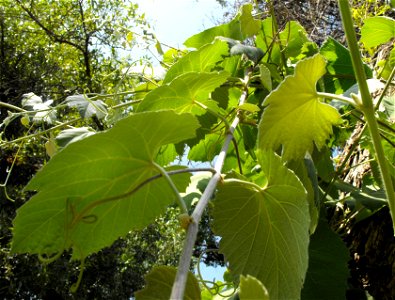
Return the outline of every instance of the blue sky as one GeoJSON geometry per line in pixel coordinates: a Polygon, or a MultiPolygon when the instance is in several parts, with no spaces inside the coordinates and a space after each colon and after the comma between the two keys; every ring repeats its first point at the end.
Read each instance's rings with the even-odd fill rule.
{"type": "Polygon", "coordinates": [[[215,25],[215,21],[221,20],[223,15],[224,9],[214,0],[137,0],[136,2],[139,6],[140,11],[145,13],[147,19],[153,27],[154,32],[160,41],[175,47],[180,47],[187,38],[192,35],[215,25]]]}

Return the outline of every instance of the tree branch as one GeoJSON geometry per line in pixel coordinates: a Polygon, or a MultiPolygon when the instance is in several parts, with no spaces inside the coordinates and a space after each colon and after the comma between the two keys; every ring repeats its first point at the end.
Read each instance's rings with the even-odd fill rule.
{"type": "Polygon", "coordinates": [[[56,42],[63,44],[67,44],[77,49],[83,53],[84,53],[84,48],[77,44],[71,41],[65,39],[60,36],[48,28],[27,8],[22,4],[21,0],[16,0],[16,1],[19,5],[29,16],[38,26],[46,32],[46,34],[56,42]]]}
{"type": "MultiPolygon", "coordinates": [[[[216,161],[214,168],[216,172],[210,180],[191,216],[192,220],[188,227],[187,233],[176,276],[172,289],[170,299],[183,299],[184,297],[185,288],[191,259],[198,231],[198,224],[209,201],[214,193],[218,183],[222,179],[221,174],[224,163],[229,146],[233,138],[233,134],[240,121],[239,117],[236,116],[229,128],[224,143],[216,161]]],[[[249,71],[245,76],[244,80],[245,88],[239,100],[239,105],[245,102],[248,92],[246,87],[250,77],[249,71]]]]}

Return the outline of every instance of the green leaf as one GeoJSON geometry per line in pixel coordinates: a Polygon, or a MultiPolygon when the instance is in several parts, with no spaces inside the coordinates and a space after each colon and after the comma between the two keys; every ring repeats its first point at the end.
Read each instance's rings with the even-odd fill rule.
{"type": "MultiPolygon", "coordinates": [[[[73,247],[73,258],[82,258],[109,245],[117,238],[124,235],[130,230],[142,228],[151,222],[164,211],[166,207],[174,202],[175,197],[167,182],[162,178],[154,180],[135,191],[141,184],[159,173],[153,163],[161,146],[181,141],[194,136],[194,132],[199,126],[198,121],[190,114],[179,115],[171,111],[163,111],[137,114],[132,115],[116,123],[113,128],[105,132],[96,134],[70,145],[53,157],[29,183],[25,189],[39,191],[20,208],[14,221],[14,234],[12,244],[12,253],[28,252],[51,255],[73,247]]],[[[171,176],[179,190],[185,189],[189,181],[189,174],[171,176]]]]}
{"type": "Polygon", "coordinates": [[[221,135],[216,133],[212,133],[214,134],[207,134],[204,139],[203,139],[196,145],[192,147],[188,153],[188,159],[194,161],[200,161],[204,162],[208,161],[209,162],[213,160],[216,155],[217,155],[221,148],[221,141],[223,140],[221,135]]]}
{"type": "MultiPolygon", "coordinates": [[[[172,286],[176,276],[177,270],[176,268],[167,266],[160,266],[154,268],[149,274],[145,276],[146,283],[146,287],[142,290],[135,293],[136,300],[158,300],[160,299],[167,300],[170,298],[172,286]]],[[[183,299],[190,300],[197,300],[201,299],[200,290],[198,282],[195,276],[190,272],[188,274],[185,292],[183,299]]]]}
{"type": "Polygon", "coordinates": [[[204,73],[190,72],[179,76],[173,80],[170,84],[161,86],[148,94],[146,96],[136,110],[141,111],[164,110],[173,109],[180,113],[188,112],[198,115],[204,114],[207,111],[201,107],[196,105],[196,100],[209,106],[208,98],[208,94],[225,82],[228,77],[228,73],[224,72],[214,73],[204,73]]]}
{"type": "Polygon", "coordinates": [[[171,82],[175,78],[180,75],[187,72],[210,72],[217,62],[223,60],[223,56],[228,55],[229,50],[226,42],[219,40],[215,40],[215,42],[211,44],[208,44],[200,48],[199,50],[190,52],[178,60],[168,71],[164,79],[163,83],[165,84],[171,82]]]}
{"type": "Polygon", "coordinates": [[[213,41],[216,37],[221,36],[226,37],[237,40],[242,40],[243,38],[240,26],[240,20],[234,19],[226,24],[219,25],[208,29],[201,32],[187,39],[183,44],[187,47],[195,48],[197,49],[204,45],[213,41]]]}
{"type": "Polygon", "coordinates": [[[296,57],[301,53],[304,43],[308,42],[307,34],[304,28],[296,21],[291,21],[286,23],[284,30],[280,34],[280,38],[281,44],[284,48],[284,52],[287,58],[292,57],[296,57]]]}
{"type": "MultiPolygon", "coordinates": [[[[324,43],[320,49],[320,53],[324,56],[327,61],[327,69],[328,73],[324,76],[324,80],[325,86],[327,92],[332,92],[337,94],[341,94],[357,82],[353,70],[350,51],[334,39],[329,37],[324,43]]],[[[372,72],[368,66],[364,65],[365,70],[367,77],[372,77],[372,72]]]]}
{"type": "Polygon", "coordinates": [[[40,123],[44,122],[50,124],[54,123],[57,119],[55,110],[49,106],[53,103],[52,99],[45,102],[42,101],[41,97],[38,96],[31,92],[31,93],[24,94],[21,103],[22,107],[27,110],[32,111],[38,111],[34,114],[29,115],[29,118],[22,118],[21,122],[23,125],[28,126],[30,120],[36,123],[40,123]]]}
{"type": "Polygon", "coordinates": [[[243,103],[243,104],[238,106],[238,109],[241,110],[253,113],[261,111],[260,110],[259,106],[256,105],[251,103],[243,103]]]}
{"type": "Polygon", "coordinates": [[[239,286],[240,290],[239,294],[240,300],[249,300],[254,299],[265,300],[269,300],[269,295],[267,290],[263,284],[257,279],[254,277],[249,275],[245,276],[241,275],[240,278],[240,284],[239,286]]]}
{"type": "Polygon", "coordinates": [[[303,158],[307,152],[312,152],[314,144],[320,149],[324,145],[326,140],[332,132],[332,125],[339,122],[340,116],[336,109],[327,104],[321,102],[316,91],[316,85],[317,81],[325,72],[325,59],[319,54],[299,62],[296,66],[294,75],[286,77],[276,90],[272,91],[264,101],[263,105],[266,106],[261,118],[259,125],[258,144],[260,149],[271,149],[276,150],[282,145],[283,156],[285,160],[289,160],[303,158]]]}
{"type": "Polygon", "coordinates": [[[240,10],[233,20],[226,24],[224,24],[210,28],[187,39],[184,43],[185,46],[195,48],[199,48],[204,45],[210,42],[215,38],[220,36],[236,40],[243,40],[256,34],[260,31],[260,21],[254,19],[251,13],[252,11],[252,4],[247,4],[242,6],[240,10]]]}
{"type": "Polygon", "coordinates": [[[74,95],[66,98],[65,103],[70,107],[76,107],[80,114],[82,118],[89,118],[95,115],[98,119],[102,119],[106,116],[107,112],[106,104],[103,101],[99,100],[92,101],[85,96],[83,95],[74,95]]]}
{"type": "Polygon", "coordinates": [[[340,237],[329,228],[325,221],[321,220],[313,236],[312,234],[309,249],[309,265],[304,286],[302,290],[302,300],[314,300],[318,299],[323,300],[342,299],[346,299],[347,279],[349,275],[348,270],[347,263],[350,259],[348,251],[340,237]]]}
{"type": "Polygon", "coordinates": [[[261,81],[264,87],[270,92],[272,91],[272,81],[270,69],[265,65],[264,64],[260,64],[259,69],[260,67],[260,75],[261,81]]]}
{"type": "Polygon", "coordinates": [[[264,59],[265,62],[275,63],[276,65],[280,64],[280,48],[277,40],[278,38],[276,32],[273,32],[273,17],[269,17],[262,20],[261,25],[262,29],[256,39],[256,46],[260,48],[263,52],[267,54],[264,59]]]}
{"type": "Polygon", "coordinates": [[[66,129],[60,132],[56,137],[56,142],[58,146],[62,148],[67,146],[69,144],[83,139],[87,137],[95,134],[95,133],[91,128],[87,127],[80,127],[78,128],[66,129]]]}
{"type": "Polygon", "coordinates": [[[393,96],[385,96],[383,99],[383,103],[385,110],[386,115],[387,115],[391,122],[395,122],[395,95],[391,95],[393,96]]]}
{"type": "Polygon", "coordinates": [[[295,174],[283,165],[280,158],[271,152],[258,152],[257,156],[263,172],[267,179],[267,184],[260,186],[243,180],[225,180],[224,184],[220,186],[214,203],[213,216],[214,233],[222,237],[220,244],[220,252],[224,254],[230,268],[234,274],[252,275],[262,282],[268,290],[271,299],[299,299],[308,263],[308,233],[310,221],[308,204],[304,187],[295,174]]]}
{"type": "Polygon", "coordinates": [[[252,13],[252,8],[253,10],[252,4],[246,4],[241,7],[241,11],[239,19],[241,24],[241,29],[244,39],[251,36],[255,35],[259,32],[261,28],[261,24],[260,20],[257,20],[253,18],[252,13]]]}
{"type": "Polygon", "coordinates": [[[228,23],[213,27],[206,30],[191,37],[184,42],[184,45],[188,47],[199,48],[207,43],[212,41],[215,37],[219,37],[219,36],[236,40],[243,40],[256,34],[259,33],[261,26],[261,21],[254,19],[251,13],[252,11],[252,4],[244,4],[240,9],[233,20],[228,23]]]}
{"type": "Polygon", "coordinates": [[[361,41],[366,48],[370,48],[375,47],[381,44],[383,44],[389,41],[395,37],[395,20],[388,17],[381,16],[378,16],[365,19],[364,24],[361,29],[361,41]]]}

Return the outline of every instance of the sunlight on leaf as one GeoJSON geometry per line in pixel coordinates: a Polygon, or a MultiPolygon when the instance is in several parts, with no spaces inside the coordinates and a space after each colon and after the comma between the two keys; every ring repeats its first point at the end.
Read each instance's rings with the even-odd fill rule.
{"type": "MultiPolygon", "coordinates": [[[[161,146],[181,141],[193,137],[199,123],[191,114],[178,115],[171,111],[134,114],[120,121],[111,129],[103,133],[99,133],[69,145],[52,158],[27,185],[26,189],[39,191],[17,211],[17,216],[14,222],[14,235],[12,243],[12,253],[30,252],[50,255],[73,247],[73,258],[80,258],[110,245],[116,238],[125,235],[128,231],[146,226],[164,211],[166,207],[174,202],[174,194],[165,180],[161,178],[151,182],[134,193],[130,193],[145,181],[158,174],[158,170],[154,167],[153,163],[161,146]]],[[[189,183],[189,173],[171,176],[178,188],[183,191],[189,183]]]]}
{"type": "Polygon", "coordinates": [[[220,242],[220,252],[224,254],[230,268],[234,274],[253,275],[267,288],[272,299],[299,299],[308,263],[308,233],[310,221],[308,203],[306,199],[306,192],[302,184],[292,171],[288,170],[282,163],[280,157],[270,152],[259,152],[257,156],[263,172],[268,181],[266,185],[261,187],[242,180],[228,180],[220,187],[214,203],[213,217],[214,221],[214,232],[222,238],[220,242]]]}
{"type": "Polygon", "coordinates": [[[194,103],[196,100],[208,106],[217,104],[213,101],[209,101],[208,98],[209,93],[226,81],[229,75],[227,72],[211,73],[188,72],[176,78],[168,85],[164,85],[150,92],[143,100],[138,107],[138,111],[142,111],[165,110],[172,109],[180,113],[192,113],[196,115],[202,115],[207,111],[194,103]]]}
{"type": "Polygon", "coordinates": [[[239,286],[240,290],[239,295],[241,300],[259,299],[262,300],[269,300],[269,295],[267,290],[263,284],[257,279],[254,277],[249,275],[245,276],[241,275],[240,278],[240,284],[239,286]]]}
{"type": "Polygon", "coordinates": [[[340,116],[336,109],[327,104],[321,102],[316,91],[316,86],[317,80],[323,76],[325,72],[325,59],[319,54],[302,61],[297,64],[295,68],[295,74],[287,77],[278,87],[278,88],[270,93],[263,103],[266,107],[262,115],[259,125],[258,144],[260,149],[271,149],[276,150],[282,145],[283,158],[287,160],[303,158],[307,152],[312,152],[314,143],[319,150],[324,144],[326,140],[332,132],[332,125],[339,123],[340,116]]]}
{"type": "Polygon", "coordinates": [[[375,16],[377,17],[372,17],[365,19],[364,24],[361,29],[361,41],[365,47],[370,48],[375,47],[381,44],[385,43],[389,41],[395,37],[395,20],[388,17],[380,16],[375,16]]]}
{"type": "Polygon", "coordinates": [[[181,58],[168,70],[163,82],[165,84],[170,82],[178,76],[187,72],[209,72],[214,67],[216,63],[222,60],[225,55],[228,55],[229,50],[226,42],[217,39],[214,43],[206,45],[199,49],[200,50],[190,52],[181,58]]]}

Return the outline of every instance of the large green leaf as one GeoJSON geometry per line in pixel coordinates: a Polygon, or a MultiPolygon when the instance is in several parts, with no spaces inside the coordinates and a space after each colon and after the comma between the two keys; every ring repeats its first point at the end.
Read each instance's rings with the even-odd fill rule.
{"type": "Polygon", "coordinates": [[[296,21],[289,21],[285,26],[284,30],[280,32],[280,38],[281,44],[284,50],[286,57],[295,57],[300,54],[301,50],[302,50],[303,44],[309,41],[307,34],[304,28],[296,21]]]}
{"type": "Polygon", "coordinates": [[[220,249],[228,262],[233,274],[253,275],[267,288],[272,299],[299,299],[308,263],[308,253],[309,229],[310,221],[308,204],[304,187],[295,174],[283,165],[280,158],[271,152],[259,152],[257,156],[263,172],[267,179],[267,184],[261,186],[240,180],[230,180],[221,185],[215,200],[213,213],[215,234],[221,236],[220,249]]]}
{"type": "MultiPolygon", "coordinates": [[[[153,163],[161,146],[166,144],[175,143],[194,136],[195,131],[199,125],[197,120],[190,114],[179,115],[170,111],[135,114],[122,120],[107,132],[99,133],[67,146],[64,150],[55,155],[29,183],[26,189],[39,191],[17,211],[17,216],[14,222],[14,234],[12,244],[12,253],[26,252],[45,254],[54,254],[72,246],[74,258],[80,258],[111,244],[115,239],[133,229],[144,227],[165,210],[166,206],[174,202],[174,195],[165,180],[161,178],[153,181],[132,193],[136,188],[151,177],[159,174],[153,163]]],[[[185,189],[189,181],[189,175],[177,175],[172,177],[180,189],[185,189]]]]}
{"type": "Polygon", "coordinates": [[[306,276],[306,280],[302,290],[302,300],[314,300],[318,299],[323,300],[342,299],[346,299],[347,279],[349,275],[347,265],[348,260],[350,259],[348,251],[340,237],[330,229],[325,220],[321,220],[314,235],[312,235],[309,250],[309,266],[306,276]]]}
{"type": "MultiPolygon", "coordinates": [[[[172,286],[176,276],[177,271],[174,267],[164,266],[160,266],[154,268],[149,274],[145,276],[146,283],[146,287],[142,290],[135,293],[136,300],[157,300],[161,299],[166,300],[170,299],[171,292],[172,286]]],[[[186,287],[184,297],[183,299],[188,300],[197,300],[201,299],[201,295],[199,285],[197,280],[195,276],[190,272],[188,272],[186,287]]]]}
{"type": "Polygon", "coordinates": [[[256,42],[257,47],[261,48],[267,55],[265,61],[280,64],[280,57],[282,52],[286,57],[286,58],[298,56],[301,52],[305,43],[309,41],[305,30],[298,22],[294,21],[287,22],[283,31],[277,33],[273,31],[273,19],[269,17],[262,21],[262,29],[257,37],[256,42]]]}
{"type": "Polygon", "coordinates": [[[243,40],[254,35],[258,33],[260,29],[260,21],[253,18],[252,13],[252,4],[246,4],[241,7],[238,13],[233,20],[226,24],[224,24],[210,28],[187,39],[183,44],[188,47],[199,48],[204,45],[212,41],[216,37],[220,36],[229,38],[237,40],[243,40]]]}
{"type": "Polygon", "coordinates": [[[216,37],[221,36],[231,38],[237,40],[242,40],[243,38],[240,25],[240,21],[238,19],[234,19],[226,24],[219,25],[205,30],[187,39],[184,43],[185,46],[197,49],[204,45],[213,41],[216,37]]]}
{"type": "Polygon", "coordinates": [[[276,90],[272,91],[264,101],[263,105],[266,106],[261,118],[259,125],[258,144],[260,149],[270,149],[277,150],[282,144],[283,158],[287,160],[303,158],[307,152],[312,152],[314,144],[320,149],[324,145],[326,140],[332,132],[332,125],[339,122],[340,116],[336,109],[327,104],[321,102],[316,90],[316,85],[317,81],[325,72],[325,60],[321,55],[317,54],[298,63],[295,68],[295,74],[291,76],[286,77],[276,90]]]}
{"type": "Polygon", "coordinates": [[[252,11],[253,7],[252,4],[246,4],[241,7],[241,10],[238,17],[240,21],[241,25],[241,29],[243,36],[244,39],[251,36],[255,35],[259,32],[261,28],[261,24],[260,20],[254,19],[252,15],[252,11]]]}
{"type": "MultiPolygon", "coordinates": [[[[344,92],[354,84],[356,83],[356,79],[353,70],[352,62],[350,53],[348,49],[334,39],[329,37],[321,47],[319,52],[324,56],[327,61],[327,73],[324,77],[325,87],[326,91],[333,93],[340,94],[344,92]]],[[[372,77],[372,72],[367,65],[363,65],[368,78],[372,77]]]]}
{"type": "Polygon", "coordinates": [[[387,42],[395,37],[395,20],[388,17],[381,16],[378,16],[365,19],[364,24],[361,29],[361,41],[367,48],[371,48],[387,42]]]}
{"type": "Polygon", "coordinates": [[[240,275],[240,284],[239,286],[240,290],[239,294],[240,298],[240,300],[249,300],[254,299],[265,300],[269,300],[269,295],[267,290],[263,284],[257,279],[250,275],[244,276],[240,275]]]}
{"type": "Polygon", "coordinates": [[[206,45],[199,49],[200,50],[190,52],[177,61],[168,71],[164,79],[163,83],[168,83],[178,76],[187,72],[209,72],[214,67],[216,63],[222,60],[224,56],[228,55],[229,50],[228,49],[227,43],[221,40],[216,40],[214,43],[206,45]]]}
{"type": "Polygon", "coordinates": [[[216,104],[213,102],[207,102],[209,92],[210,93],[227,80],[229,74],[226,72],[201,73],[195,72],[190,72],[179,76],[172,81],[169,85],[164,85],[154,90],[147,95],[140,104],[137,111],[165,110],[172,109],[184,114],[186,112],[201,115],[207,111],[195,103],[196,100],[209,106],[216,104]]]}

